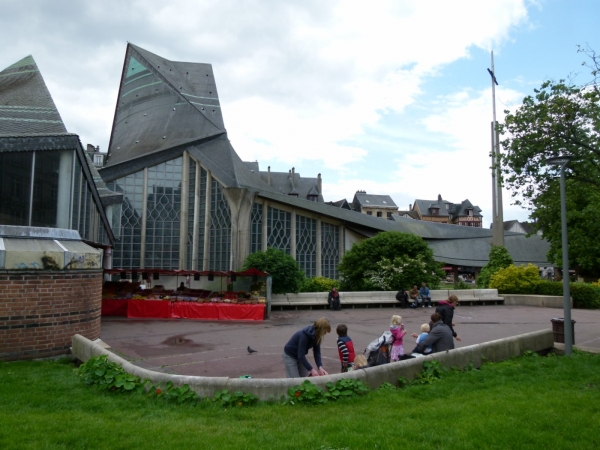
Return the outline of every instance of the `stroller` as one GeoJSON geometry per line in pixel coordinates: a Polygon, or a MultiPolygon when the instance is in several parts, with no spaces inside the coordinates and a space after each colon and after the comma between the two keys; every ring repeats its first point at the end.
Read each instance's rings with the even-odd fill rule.
{"type": "Polygon", "coordinates": [[[391,346],[394,341],[394,339],[390,331],[385,331],[381,336],[370,343],[364,351],[364,355],[367,359],[368,367],[371,367],[389,363],[391,355],[391,346]]]}

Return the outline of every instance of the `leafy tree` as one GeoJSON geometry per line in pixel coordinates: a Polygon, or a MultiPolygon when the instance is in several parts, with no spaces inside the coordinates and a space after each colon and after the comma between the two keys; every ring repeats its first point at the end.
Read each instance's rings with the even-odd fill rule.
{"type": "Polygon", "coordinates": [[[590,58],[584,65],[591,69],[591,80],[578,85],[571,80],[545,81],[533,96],[527,96],[520,107],[514,112],[506,111],[505,122],[497,126],[504,137],[502,143],[505,152],[501,159],[505,186],[513,191],[513,197],[523,198],[514,202],[530,209],[536,231],[542,230],[544,237],[552,244],[548,259],[557,264],[562,264],[560,214],[559,167],[546,165],[546,160],[552,157],[570,155],[573,159],[566,170],[568,211],[569,253],[573,267],[592,273],[600,273],[600,247],[595,240],[596,233],[590,232],[590,228],[597,229],[600,212],[600,123],[599,60],[593,49],[579,49],[590,58]]]}
{"type": "Polygon", "coordinates": [[[342,289],[358,291],[381,290],[394,290],[402,288],[409,288],[414,284],[420,285],[424,280],[430,288],[437,288],[444,273],[441,271],[440,264],[434,261],[432,251],[424,240],[418,236],[406,233],[396,232],[381,232],[375,236],[355,244],[344,256],[338,267],[339,272],[342,276],[342,289]]]}
{"type": "Polygon", "coordinates": [[[269,248],[264,252],[259,252],[248,255],[243,265],[244,270],[255,268],[261,271],[268,272],[272,277],[272,294],[282,294],[290,292],[297,293],[306,277],[293,257],[282,251],[274,248],[269,248]]]}
{"type": "Polygon", "coordinates": [[[514,263],[508,251],[504,246],[492,246],[489,256],[489,262],[482,269],[477,279],[477,286],[481,288],[489,288],[490,280],[494,274],[500,270],[508,267],[514,263]]]}

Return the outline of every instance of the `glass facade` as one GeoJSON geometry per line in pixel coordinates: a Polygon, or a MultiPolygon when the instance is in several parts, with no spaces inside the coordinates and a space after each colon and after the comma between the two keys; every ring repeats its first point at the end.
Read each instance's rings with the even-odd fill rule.
{"type": "Polygon", "coordinates": [[[252,207],[251,218],[251,230],[250,249],[250,253],[254,253],[262,251],[262,234],[263,212],[263,205],[261,204],[254,203],[252,207]]]}
{"type": "Polygon", "coordinates": [[[147,191],[146,245],[145,250],[145,266],[149,268],[179,269],[179,257],[181,218],[181,197],[182,165],[183,159],[182,157],[148,168],[147,191]]]}
{"type": "Polygon", "coordinates": [[[296,215],[296,259],[300,267],[305,273],[307,277],[312,277],[316,276],[316,238],[317,224],[316,220],[299,215],[296,215]]]}
{"type": "Polygon", "coordinates": [[[322,259],[321,264],[322,276],[333,279],[338,279],[338,272],[337,267],[339,263],[339,227],[328,223],[322,222],[321,225],[321,241],[322,259]]]}
{"type": "Polygon", "coordinates": [[[123,200],[121,214],[121,237],[120,241],[116,242],[113,252],[113,267],[118,268],[138,268],[141,264],[141,246],[142,224],[144,184],[144,172],[140,171],[119,179],[113,182],[107,184],[107,188],[116,192],[123,193],[123,200]]]}
{"type": "Polygon", "coordinates": [[[291,213],[276,208],[268,207],[267,227],[268,239],[267,246],[278,249],[290,254],[291,250],[291,213]]]}
{"type": "Polygon", "coordinates": [[[0,152],[0,223],[7,225],[34,226],[78,230],[82,239],[105,244],[109,244],[108,235],[101,223],[100,211],[92,196],[92,191],[84,174],[75,150],[59,150],[61,151],[0,152]]]}
{"type": "Polygon", "coordinates": [[[219,183],[213,179],[211,186],[211,199],[210,254],[210,268],[214,270],[225,271],[230,270],[231,240],[231,215],[229,206],[221,191],[219,183]]]}
{"type": "Polygon", "coordinates": [[[14,225],[25,226],[29,225],[29,214],[32,167],[34,152],[2,152],[0,155],[0,223],[7,225],[14,225]]]}

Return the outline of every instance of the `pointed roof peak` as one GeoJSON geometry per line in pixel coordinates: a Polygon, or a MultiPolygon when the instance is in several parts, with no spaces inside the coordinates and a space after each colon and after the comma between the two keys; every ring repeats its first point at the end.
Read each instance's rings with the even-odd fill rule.
{"type": "Polygon", "coordinates": [[[33,57],[29,55],[0,72],[0,135],[9,136],[24,136],[58,134],[65,134],[67,131],[54,102],[33,57]]]}

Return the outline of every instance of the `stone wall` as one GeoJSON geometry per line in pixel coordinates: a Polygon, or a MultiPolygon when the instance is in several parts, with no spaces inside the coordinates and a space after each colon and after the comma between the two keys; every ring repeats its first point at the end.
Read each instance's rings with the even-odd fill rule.
{"type": "Polygon", "coordinates": [[[68,353],[73,335],[79,334],[91,340],[99,338],[101,321],[102,270],[63,270],[51,271],[0,271],[0,360],[5,361],[49,357],[68,353]]]}

